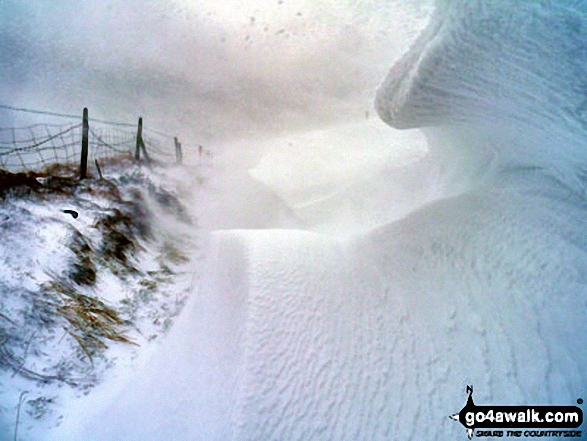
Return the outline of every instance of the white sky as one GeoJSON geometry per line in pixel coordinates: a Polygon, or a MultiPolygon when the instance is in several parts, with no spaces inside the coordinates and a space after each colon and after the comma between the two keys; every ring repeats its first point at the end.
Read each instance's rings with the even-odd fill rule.
{"type": "Polygon", "coordinates": [[[139,114],[162,130],[171,131],[193,142],[206,138],[256,132],[279,131],[322,125],[332,120],[361,117],[372,104],[376,88],[393,62],[404,52],[425,23],[431,0],[396,0],[384,2],[369,0],[287,0],[213,1],[207,0],[139,1],[90,0],[82,4],[73,0],[5,0],[0,6],[2,49],[0,53],[0,73],[5,85],[0,92],[0,103],[71,113],[88,106],[93,116],[134,121],[139,114]]]}

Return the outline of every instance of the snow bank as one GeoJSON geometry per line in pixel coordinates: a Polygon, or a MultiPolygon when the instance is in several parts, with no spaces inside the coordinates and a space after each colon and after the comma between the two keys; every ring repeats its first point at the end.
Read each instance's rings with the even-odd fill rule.
{"type": "MultiPolygon", "coordinates": [[[[463,407],[465,384],[474,384],[477,400],[489,404],[573,404],[584,394],[587,383],[586,250],[587,207],[584,190],[585,119],[575,96],[587,65],[579,43],[585,40],[584,7],[576,2],[525,3],[500,1],[439,1],[435,18],[406,57],[393,68],[378,93],[377,105],[383,120],[398,127],[436,126],[426,130],[429,152],[426,157],[404,165],[419,176],[435,174],[433,198],[421,197],[386,219],[358,206],[348,211],[374,217],[363,223],[353,220],[344,235],[336,206],[357,197],[357,182],[362,182],[364,195],[382,188],[361,177],[394,165],[386,154],[365,163],[360,173],[343,159],[333,171],[323,173],[339,150],[326,151],[324,163],[292,174],[295,185],[279,176],[278,152],[270,153],[258,165],[242,158],[240,171],[226,170],[219,178],[240,186],[233,191],[214,191],[202,212],[211,206],[204,223],[212,229],[215,222],[230,230],[212,233],[202,283],[167,342],[130,383],[99,403],[95,411],[72,417],[51,440],[201,440],[431,440],[464,438],[464,428],[446,418],[463,407]],[[335,207],[311,215],[301,209],[330,200],[335,207]],[[242,168],[249,168],[266,186],[248,182],[242,168]],[[279,228],[281,212],[297,227],[279,228]],[[317,190],[302,181],[320,173],[317,190]],[[223,202],[232,203],[233,211],[222,210],[223,202]],[[269,188],[281,196],[271,200],[269,188]]],[[[405,192],[419,190],[406,171],[405,192]]],[[[347,132],[340,144],[358,145],[355,137],[347,132]]],[[[373,210],[383,201],[373,195],[373,210]]],[[[397,202],[388,188],[389,204],[397,202]]]]}
{"type": "Polygon", "coordinates": [[[477,155],[482,147],[498,155],[502,166],[534,166],[547,168],[561,180],[575,186],[579,183],[573,180],[578,170],[587,160],[584,145],[585,118],[583,86],[587,63],[587,55],[584,49],[585,34],[583,29],[587,16],[585,6],[571,0],[562,0],[548,3],[528,2],[520,4],[504,0],[488,2],[477,0],[470,2],[458,1],[446,2],[438,1],[436,11],[429,24],[412,47],[392,69],[378,91],[376,105],[379,114],[384,121],[396,128],[450,126],[460,139],[451,139],[452,148],[445,162],[449,162],[455,150],[476,150],[469,155],[477,155]]]}
{"type": "Polygon", "coordinates": [[[401,132],[391,129],[377,119],[336,125],[300,134],[292,134],[267,141],[261,159],[250,171],[251,176],[264,184],[287,205],[303,228],[321,233],[334,234],[343,237],[365,232],[403,216],[412,209],[434,198],[440,190],[436,186],[437,175],[427,162],[422,160],[427,151],[427,144],[424,136],[418,131],[401,132]]]}
{"type": "Polygon", "coordinates": [[[0,412],[2,416],[0,439],[13,439],[17,408],[21,395],[19,438],[38,439],[60,423],[68,408],[105,378],[111,378],[110,368],[116,364],[117,371],[128,369],[140,349],[130,342],[142,345],[141,352],[147,352],[151,342],[163,336],[184,304],[187,286],[192,281],[180,272],[193,252],[190,218],[178,201],[169,178],[163,187],[160,172],[145,172],[130,164],[106,164],[109,181],[89,179],[79,182],[75,179],[48,177],[34,191],[29,188],[15,188],[3,195],[0,207],[0,231],[3,241],[0,250],[0,332],[2,340],[0,348],[0,412]],[[175,230],[162,229],[160,224],[174,222],[175,230]],[[73,210],[74,217],[63,209],[73,210]]]}

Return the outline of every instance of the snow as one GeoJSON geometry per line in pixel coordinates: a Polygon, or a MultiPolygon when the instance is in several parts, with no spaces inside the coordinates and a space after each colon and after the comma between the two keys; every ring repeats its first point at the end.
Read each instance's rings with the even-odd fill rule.
{"type": "MultiPolygon", "coordinates": [[[[271,197],[268,188],[246,180],[247,172],[235,170],[239,155],[246,171],[252,155],[235,148],[232,156],[221,158],[196,198],[203,228],[223,227],[210,232],[201,282],[166,341],[123,385],[104,384],[106,397],[91,395],[51,439],[103,439],[154,440],[165,439],[248,440],[271,439],[458,439],[463,429],[446,418],[464,405],[463,385],[474,384],[482,403],[573,403],[585,383],[584,353],[562,343],[579,341],[586,311],[578,307],[577,294],[583,287],[584,251],[561,237],[566,228],[585,228],[583,208],[569,205],[564,188],[550,184],[548,193],[535,192],[544,186],[544,176],[503,171],[481,181],[474,189],[415,207],[407,215],[361,234],[326,234],[293,227],[297,207],[271,197]],[[289,207],[289,217],[274,216],[289,207]],[[231,213],[219,208],[230,204],[231,213]]],[[[358,126],[332,127],[335,132],[354,133],[358,126]]],[[[429,167],[426,157],[411,164],[415,169],[429,167]]],[[[294,135],[269,144],[287,145],[294,135]]]]}
{"type": "MultiPolygon", "coordinates": [[[[413,174],[413,165],[427,153],[427,146],[424,136],[419,132],[396,132],[377,119],[327,127],[322,129],[267,141],[267,148],[260,148],[266,153],[250,171],[251,176],[264,184],[287,204],[306,229],[344,236],[368,231],[379,225],[383,225],[405,213],[401,209],[434,197],[428,188],[422,189],[420,194],[414,189],[417,185],[407,174],[413,174]],[[393,198],[396,202],[392,208],[388,202],[393,198]]],[[[427,187],[426,178],[420,175],[417,179],[424,179],[420,186],[427,187]]]]}
{"type": "MultiPolygon", "coordinates": [[[[584,117],[577,109],[561,108],[559,99],[575,103],[574,91],[585,68],[571,56],[560,60],[558,46],[572,50],[581,39],[564,27],[553,27],[550,14],[572,20],[584,12],[577,3],[553,2],[548,11],[536,2],[518,10],[507,2],[439,2],[436,15],[413,48],[394,66],[378,92],[377,104],[382,120],[395,127],[425,128],[401,133],[370,120],[354,120],[326,127],[262,137],[253,136],[225,141],[210,167],[192,165],[167,174],[198,223],[202,260],[192,259],[191,271],[196,275],[189,300],[165,339],[150,346],[132,363],[111,368],[112,379],[99,384],[90,395],[64,403],[61,426],[35,436],[40,441],[97,440],[367,440],[462,439],[464,428],[447,418],[465,405],[465,385],[474,384],[477,402],[491,404],[571,405],[584,395],[587,378],[585,272],[587,266],[584,117]],[[521,27],[526,12],[536,20],[521,27]],[[491,55],[499,55],[504,65],[493,65],[491,55]],[[570,68],[561,78],[559,62],[570,68]]],[[[176,224],[161,220],[158,229],[174,230],[176,224]]]]}
{"type": "Polygon", "coordinates": [[[11,439],[14,430],[16,406],[22,392],[26,393],[22,404],[19,430],[20,436],[35,439],[59,425],[64,417],[62,409],[90,392],[95,385],[107,378],[114,378],[119,374],[108,370],[114,365],[122,372],[130,372],[139,353],[148,353],[150,344],[165,334],[184,304],[187,288],[193,284],[193,274],[183,274],[183,268],[189,256],[196,253],[193,234],[173,205],[174,194],[181,191],[180,186],[160,176],[169,170],[146,173],[127,163],[116,165],[104,163],[108,178],[117,183],[122,197],[104,191],[111,183],[90,180],[77,186],[73,193],[44,190],[40,193],[27,194],[26,190],[5,196],[0,207],[0,226],[3,242],[0,252],[0,282],[2,333],[2,366],[0,398],[3,423],[0,429],[0,439],[11,439]],[[94,298],[115,309],[126,322],[117,330],[141,347],[104,339],[108,348],[106,352],[95,351],[91,360],[73,335],[82,336],[84,331],[68,321],[64,308],[79,295],[94,298]],[[131,194],[142,194],[143,209],[151,218],[152,238],[140,235],[138,227],[142,219],[136,212],[130,232],[121,224],[111,223],[111,227],[131,241],[134,249],[125,251],[128,261],[125,265],[114,255],[108,255],[103,246],[113,231],[100,227],[100,223],[109,216],[137,208],[136,201],[131,194]],[[95,269],[95,282],[77,280],[72,276],[78,264],[87,270],[95,269]],[[176,226],[175,230],[159,231],[161,223],[172,221],[176,226]],[[62,209],[72,209],[80,214],[76,219],[62,209]]]}

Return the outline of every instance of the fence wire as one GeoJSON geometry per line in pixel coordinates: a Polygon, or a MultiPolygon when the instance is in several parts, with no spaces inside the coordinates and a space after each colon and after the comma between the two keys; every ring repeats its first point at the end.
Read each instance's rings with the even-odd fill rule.
{"type": "MultiPolygon", "coordinates": [[[[82,132],[82,122],[75,124],[57,124],[39,123],[21,127],[0,128],[0,169],[16,172],[27,171],[40,172],[55,164],[66,165],[74,165],[79,164],[81,154],[82,132]]],[[[137,131],[126,124],[95,123],[90,120],[90,126],[88,136],[88,166],[92,167],[95,161],[104,161],[112,158],[133,157],[135,151],[137,139],[137,131]]],[[[175,162],[174,144],[170,136],[151,130],[143,130],[143,139],[149,156],[154,160],[161,163],[170,163],[175,162]]]]}

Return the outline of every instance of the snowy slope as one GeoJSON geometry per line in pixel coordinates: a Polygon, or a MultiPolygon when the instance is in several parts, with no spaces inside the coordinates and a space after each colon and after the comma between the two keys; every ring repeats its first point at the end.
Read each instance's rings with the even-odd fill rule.
{"type": "MultiPolygon", "coordinates": [[[[436,15],[413,49],[393,68],[378,93],[378,110],[385,122],[398,127],[436,126],[425,130],[428,155],[401,163],[392,155],[360,163],[361,173],[343,159],[334,167],[332,150],[321,152],[326,162],[309,155],[295,160],[318,161],[282,180],[275,165],[294,151],[256,151],[256,160],[238,148],[226,155],[205,195],[197,195],[205,227],[224,229],[212,232],[206,249],[207,265],[200,286],[164,346],[127,384],[104,391],[104,400],[90,401],[46,439],[61,440],[416,440],[465,439],[463,428],[446,417],[464,406],[464,385],[474,384],[477,401],[490,404],[573,404],[586,393],[587,377],[586,239],[587,203],[584,190],[585,120],[576,96],[584,72],[585,10],[580,2],[523,3],[494,0],[490,2],[439,1],[436,15]],[[385,188],[389,204],[402,205],[386,218],[380,214],[382,182],[364,176],[403,165],[413,173],[398,174],[398,185],[385,188]],[[343,203],[352,203],[362,185],[363,206],[349,210],[351,219],[345,226],[343,203]],[[411,179],[433,175],[420,190],[411,179]],[[312,179],[313,168],[325,168],[322,181],[312,179]],[[413,189],[415,202],[401,193],[413,189]],[[358,210],[367,221],[352,219],[358,210]],[[249,179],[246,169],[264,184],[249,179]]],[[[357,126],[331,129],[342,136],[341,145],[357,145],[357,126]]],[[[306,144],[325,135],[312,133],[294,139],[306,144]]]]}
{"type": "Polygon", "coordinates": [[[89,179],[79,182],[75,179],[49,177],[37,179],[41,182],[34,191],[25,187],[14,188],[3,195],[0,205],[0,321],[1,344],[0,349],[0,439],[15,439],[16,414],[19,412],[18,439],[33,439],[59,425],[64,416],[63,409],[73,405],[80,396],[89,395],[95,385],[113,376],[112,367],[118,372],[129,368],[137,354],[147,352],[152,344],[163,336],[183,307],[193,274],[185,275],[182,269],[193,254],[193,225],[175,195],[181,193],[182,187],[164,176],[173,169],[148,171],[123,160],[101,164],[109,180],[89,179]],[[171,222],[176,226],[173,231],[161,226],[171,222]],[[74,210],[75,217],[62,209],[74,210]]]}
{"type": "MultiPolygon", "coordinates": [[[[584,322],[584,310],[576,307],[576,289],[561,291],[560,286],[580,288],[585,260],[581,252],[561,239],[556,226],[525,221],[516,207],[531,198],[534,204],[542,203],[542,196],[485,188],[481,192],[433,205],[359,240],[341,241],[297,230],[234,230],[212,234],[205,281],[159,353],[96,412],[96,396],[88,401],[80,427],[63,426],[72,439],[208,439],[268,440],[277,439],[460,439],[462,428],[445,417],[462,406],[462,384],[473,383],[486,402],[523,403],[564,403],[578,394],[585,379],[583,354],[559,343],[578,340],[577,326],[584,322]],[[96,426],[95,422],[107,419],[111,424],[96,426]]],[[[568,217],[573,224],[585,226],[578,213],[568,217]]],[[[69,439],[61,432],[55,439],[69,439]]]]}

